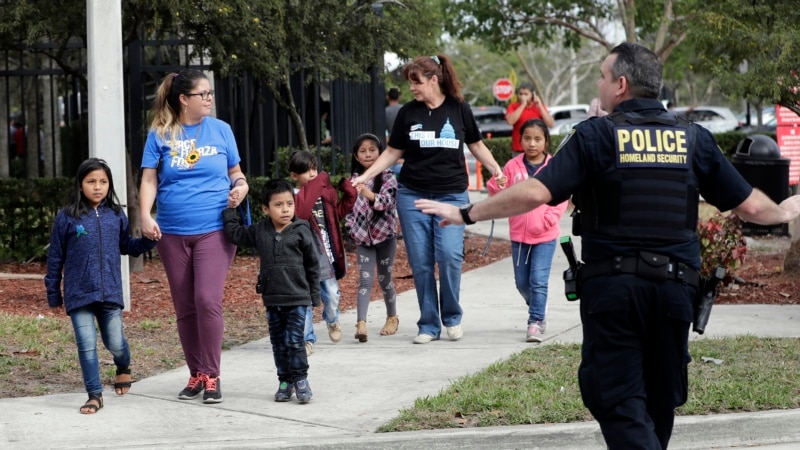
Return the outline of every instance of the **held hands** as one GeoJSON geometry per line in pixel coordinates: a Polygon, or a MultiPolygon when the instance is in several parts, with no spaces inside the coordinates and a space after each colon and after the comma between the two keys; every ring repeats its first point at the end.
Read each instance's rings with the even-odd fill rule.
{"type": "Polygon", "coordinates": [[[509,186],[508,185],[508,180],[504,173],[500,172],[498,172],[494,174],[495,181],[499,189],[504,189],[509,186]]]}
{"type": "Polygon", "coordinates": [[[248,192],[248,187],[241,185],[232,188],[228,196],[227,206],[230,208],[235,208],[239,206],[246,196],[248,192]]]}
{"type": "Polygon", "coordinates": [[[366,185],[365,183],[359,183],[354,185],[355,188],[358,194],[364,196],[367,200],[372,201],[374,201],[375,197],[375,193],[370,190],[366,185]]]}
{"type": "Polygon", "coordinates": [[[364,185],[367,181],[365,177],[362,175],[359,176],[351,179],[351,183],[354,188],[359,189],[358,185],[364,185]]]}
{"type": "Polygon", "coordinates": [[[159,226],[155,220],[148,214],[142,218],[141,232],[143,236],[151,240],[157,241],[161,238],[162,234],[159,226]]]}

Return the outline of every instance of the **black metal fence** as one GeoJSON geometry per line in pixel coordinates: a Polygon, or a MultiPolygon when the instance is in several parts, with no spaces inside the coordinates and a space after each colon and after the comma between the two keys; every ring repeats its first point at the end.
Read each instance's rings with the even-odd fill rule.
{"type": "MultiPolygon", "coordinates": [[[[86,48],[76,43],[60,51],[52,44],[37,45],[0,53],[0,118],[5,118],[9,126],[7,131],[0,129],[0,143],[5,136],[8,142],[7,174],[3,172],[4,163],[0,163],[0,177],[52,177],[73,174],[79,163],[88,156],[88,113],[86,77],[86,48]],[[51,56],[57,54],[61,65],[51,56]]],[[[216,116],[230,124],[236,137],[244,170],[252,176],[271,176],[279,169],[273,166],[279,148],[298,146],[297,135],[287,113],[278,106],[267,87],[246,74],[240,77],[215,77],[208,58],[190,59],[191,43],[183,40],[160,40],[156,41],[136,41],[125,48],[124,80],[126,123],[126,143],[133,169],[138,171],[149,126],[148,115],[158,83],[168,73],[189,67],[209,72],[214,84],[216,116]]],[[[384,89],[377,72],[373,71],[367,84],[335,80],[326,87],[330,98],[322,99],[320,85],[304,86],[305,73],[297,74],[291,81],[292,91],[306,129],[308,144],[318,148],[322,133],[321,113],[329,106],[332,147],[347,156],[355,136],[368,131],[383,137],[385,130],[384,89]]],[[[330,166],[337,160],[323,161],[324,167],[332,172],[342,169],[330,166]]]]}

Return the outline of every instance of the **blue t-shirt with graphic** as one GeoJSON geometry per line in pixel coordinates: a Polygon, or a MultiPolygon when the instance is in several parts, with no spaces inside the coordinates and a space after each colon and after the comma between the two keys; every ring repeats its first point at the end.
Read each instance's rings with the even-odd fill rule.
{"type": "Polygon", "coordinates": [[[229,124],[207,115],[199,124],[184,126],[180,136],[176,137],[173,149],[169,136],[164,140],[158,139],[154,129],[149,132],[143,153],[142,168],[153,168],[158,170],[158,186],[156,200],[157,215],[156,219],[163,233],[182,235],[196,235],[221,230],[223,226],[221,212],[227,207],[227,199],[230,189],[229,169],[239,164],[240,158],[234,136],[229,124]]]}

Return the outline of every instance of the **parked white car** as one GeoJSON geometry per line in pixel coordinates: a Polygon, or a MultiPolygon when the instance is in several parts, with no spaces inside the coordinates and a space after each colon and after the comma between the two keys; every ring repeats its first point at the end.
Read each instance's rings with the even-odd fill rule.
{"type": "Polygon", "coordinates": [[[550,128],[550,133],[553,135],[565,134],[571,130],[574,126],[574,125],[587,118],[589,107],[587,104],[575,104],[573,105],[559,105],[548,107],[548,112],[549,111],[554,120],[554,126],[550,128]]]}
{"type": "Polygon", "coordinates": [[[737,130],[740,126],[740,122],[730,109],[726,107],[708,106],[699,106],[695,107],[674,107],[671,111],[707,129],[713,133],[720,133],[737,130]]]}
{"type": "Polygon", "coordinates": [[[586,117],[590,106],[586,104],[575,104],[573,105],[561,105],[549,106],[548,110],[555,121],[570,119],[575,119],[577,118],[582,119],[586,117]]]}

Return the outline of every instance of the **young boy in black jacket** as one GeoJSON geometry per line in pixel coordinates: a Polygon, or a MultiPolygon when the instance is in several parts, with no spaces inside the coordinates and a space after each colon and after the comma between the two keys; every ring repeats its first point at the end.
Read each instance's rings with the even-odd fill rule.
{"type": "Polygon", "coordinates": [[[261,194],[262,210],[267,217],[252,226],[241,226],[237,210],[228,207],[223,213],[224,231],[229,240],[239,246],[256,248],[260,258],[260,270],[257,287],[266,308],[271,343],[280,386],[275,394],[275,402],[288,402],[294,394],[300,404],[308,403],[313,396],[307,380],[308,361],[304,343],[304,326],[307,308],[320,305],[320,272],[315,237],[307,221],[295,218],[295,202],[292,185],[287,180],[270,180],[264,186],[261,194]]]}

